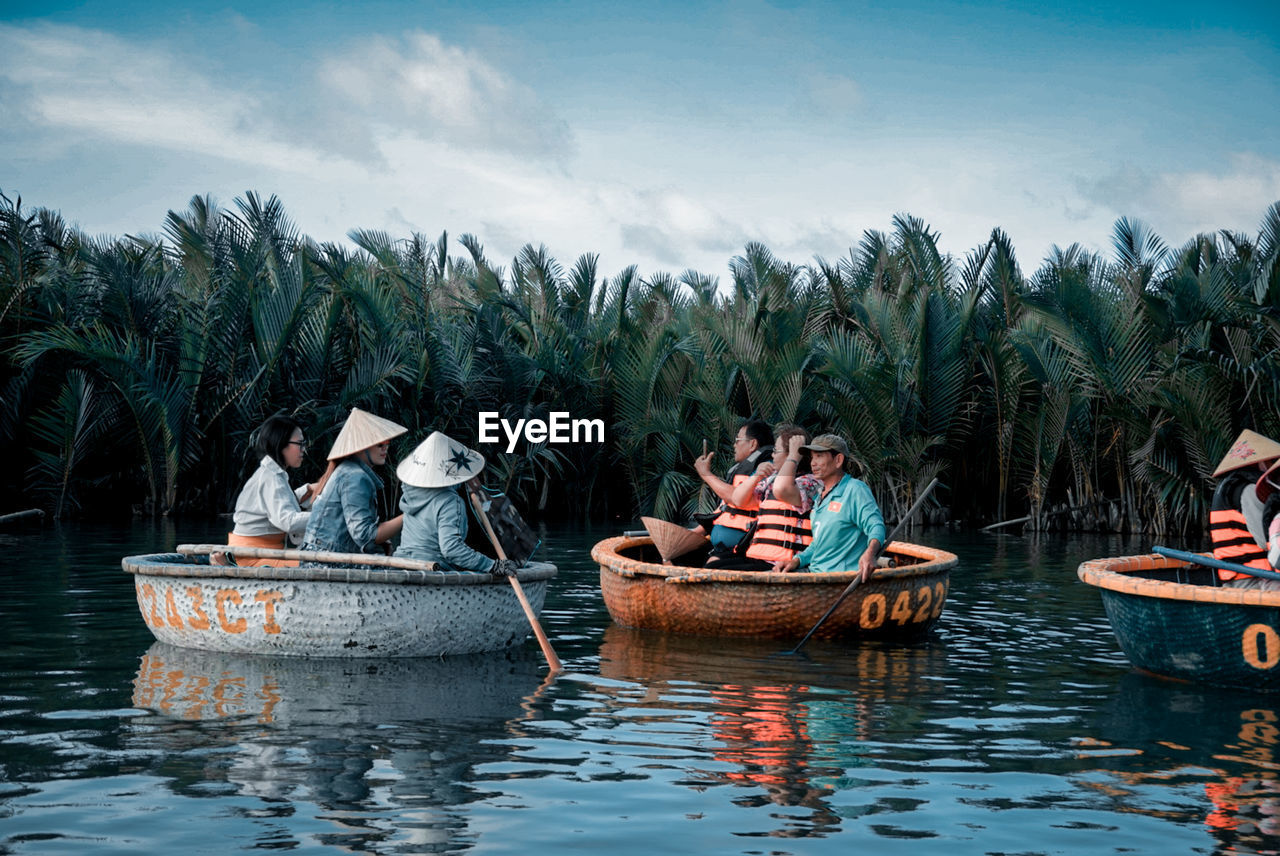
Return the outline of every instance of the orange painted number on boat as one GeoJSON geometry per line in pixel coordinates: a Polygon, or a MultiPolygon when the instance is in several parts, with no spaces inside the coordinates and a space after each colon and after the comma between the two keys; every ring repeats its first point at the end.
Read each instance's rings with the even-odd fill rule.
{"type": "Polygon", "coordinates": [[[237,634],[245,632],[247,625],[245,618],[238,618],[233,621],[229,621],[226,614],[226,605],[229,600],[238,606],[243,603],[241,596],[235,589],[220,589],[215,596],[216,611],[221,629],[228,633],[237,634]]]}
{"type": "Polygon", "coordinates": [[[880,627],[884,622],[886,610],[886,603],[884,595],[879,593],[874,593],[866,596],[862,602],[860,618],[860,626],[865,629],[874,629],[880,627]]]}
{"type": "Polygon", "coordinates": [[[186,588],[186,593],[190,599],[194,617],[188,619],[188,622],[193,629],[200,630],[208,630],[211,625],[209,618],[203,607],[203,594],[200,586],[193,585],[186,588]]]}
{"type": "Polygon", "coordinates": [[[934,602],[932,611],[930,617],[935,619],[940,616],[947,594],[947,585],[942,582],[939,582],[934,585],[934,602]]]}
{"type": "Polygon", "coordinates": [[[929,617],[932,598],[932,589],[927,585],[920,587],[917,591],[917,596],[919,602],[913,618],[913,622],[920,623],[926,621],[929,617]]]}
{"type": "Polygon", "coordinates": [[[184,624],[183,619],[179,613],[172,588],[165,588],[165,610],[169,625],[176,629],[184,629],[184,624]]]}
{"type": "Polygon", "coordinates": [[[153,586],[149,583],[145,583],[139,589],[140,610],[144,616],[144,620],[153,628],[165,626],[157,608],[157,598],[153,586]]]}
{"type": "Polygon", "coordinates": [[[898,594],[889,616],[897,623],[902,625],[911,620],[911,591],[903,591],[898,594]]]}
{"type": "Polygon", "coordinates": [[[1245,629],[1242,639],[1242,651],[1245,661],[1251,666],[1257,669],[1270,669],[1280,663],[1280,635],[1270,626],[1263,624],[1252,624],[1245,629]]]}
{"type": "Polygon", "coordinates": [[[275,604],[284,597],[280,591],[258,591],[255,595],[255,601],[264,604],[264,620],[263,631],[268,634],[278,634],[282,631],[275,619],[275,604]]]}

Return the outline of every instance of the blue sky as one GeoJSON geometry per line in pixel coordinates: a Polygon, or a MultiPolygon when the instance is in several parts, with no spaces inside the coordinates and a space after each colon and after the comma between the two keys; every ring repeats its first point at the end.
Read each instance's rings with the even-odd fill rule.
{"type": "Polygon", "coordinates": [[[396,236],[473,233],[501,264],[526,243],[544,244],[566,267],[584,252],[598,252],[606,275],[636,263],[642,275],[691,268],[722,277],[747,241],[761,241],[786,261],[838,260],[870,229],[887,230],[897,212],[919,217],[942,234],[942,249],[960,258],[998,227],[1009,233],[1024,268],[1032,272],[1054,243],[1109,251],[1112,226],[1121,215],[1145,220],[1171,245],[1216,227],[1253,233],[1280,191],[1280,14],[1269,3],[1065,3],[1048,10],[1026,3],[647,3],[279,3],[265,0],[216,6],[150,2],[7,4],[0,16],[0,191],[54,209],[92,234],[158,233],[168,210],[185,208],[192,195],[210,194],[227,206],[247,189],[279,196],[302,231],[321,241],[341,241],[352,228],[383,229],[396,236]]]}

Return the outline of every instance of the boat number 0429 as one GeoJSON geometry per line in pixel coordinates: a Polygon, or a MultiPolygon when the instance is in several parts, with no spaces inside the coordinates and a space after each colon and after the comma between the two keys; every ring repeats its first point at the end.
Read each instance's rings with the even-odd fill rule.
{"type": "Polygon", "coordinates": [[[909,589],[892,594],[875,593],[867,594],[862,600],[859,624],[864,629],[874,629],[883,625],[887,619],[901,625],[924,622],[936,618],[940,615],[947,593],[947,583],[939,582],[932,586],[924,585],[913,590],[909,589]],[[889,603],[889,597],[893,598],[892,604],[889,603]]]}

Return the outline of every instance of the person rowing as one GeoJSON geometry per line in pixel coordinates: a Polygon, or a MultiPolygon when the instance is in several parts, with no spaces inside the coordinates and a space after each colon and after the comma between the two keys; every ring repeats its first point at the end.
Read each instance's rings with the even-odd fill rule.
{"type": "Polygon", "coordinates": [[[511,559],[493,559],[471,548],[466,542],[468,527],[466,505],[461,494],[462,486],[477,478],[486,465],[483,456],[438,431],[434,431],[397,467],[397,475],[404,486],[400,505],[404,522],[401,540],[394,556],[436,562],[445,569],[486,572],[498,576],[515,576],[520,563],[511,559]]]}

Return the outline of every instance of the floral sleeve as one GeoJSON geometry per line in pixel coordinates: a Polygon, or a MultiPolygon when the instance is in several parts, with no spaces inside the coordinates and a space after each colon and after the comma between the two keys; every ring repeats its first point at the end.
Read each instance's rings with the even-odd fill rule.
{"type": "Polygon", "coordinates": [[[821,480],[811,474],[805,474],[796,478],[796,485],[801,495],[800,510],[802,514],[808,513],[821,496],[823,486],[821,480]]]}

